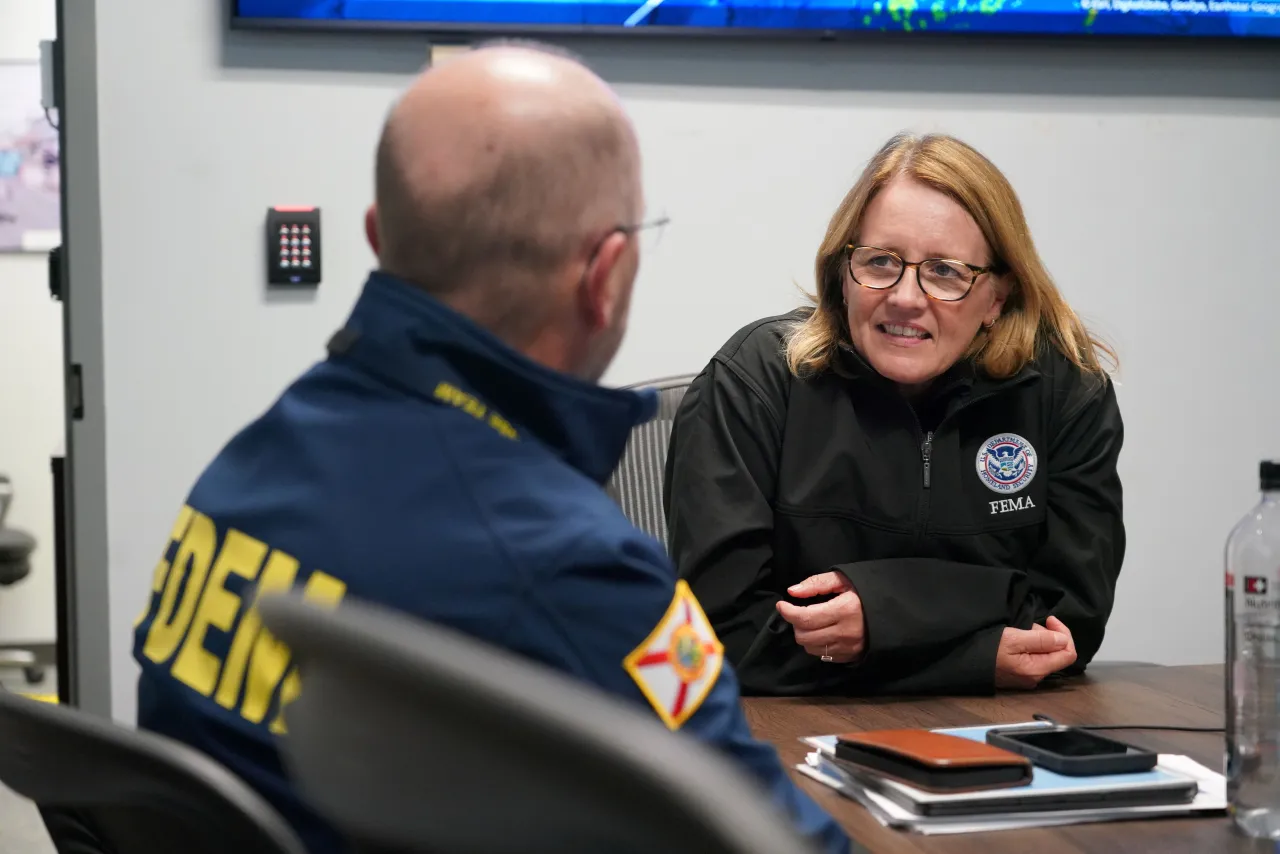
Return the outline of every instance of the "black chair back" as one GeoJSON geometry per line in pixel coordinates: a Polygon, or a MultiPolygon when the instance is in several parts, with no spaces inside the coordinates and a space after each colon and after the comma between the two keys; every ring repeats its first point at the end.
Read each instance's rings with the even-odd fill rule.
{"type": "Polygon", "coordinates": [[[8,586],[26,578],[30,572],[30,558],[37,545],[35,538],[28,532],[6,526],[6,520],[13,498],[13,490],[11,482],[7,476],[0,474],[0,586],[8,586]]]}
{"type": "Polygon", "coordinates": [[[286,760],[304,795],[325,817],[366,850],[490,854],[663,852],[667,854],[796,854],[810,849],[761,791],[726,758],[693,739],[666,729],[648,714],[551,669],[453,631],[380,608],[348,602],[335,611],[319,610],[294,597],[275,597],[259,604],[265,625],[291,649],[301,672],[302,692],[287,710],[286,760]]]}
{"type": "Polygon", "coordinates": [[[59,854],[157,854],[161,852],[188,854],[305,854],[304,848],[283,818],[244,782],[206,755],[159,735],[129,729],[76,710],[38,702],[0,690],[0,781],[39,806],[59,854]]]}

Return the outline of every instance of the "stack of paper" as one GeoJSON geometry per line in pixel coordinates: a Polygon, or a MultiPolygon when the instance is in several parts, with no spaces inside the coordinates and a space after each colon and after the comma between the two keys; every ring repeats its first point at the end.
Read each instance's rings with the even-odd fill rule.
{"type": "MultiPolygon", "coordinates": [[[[1226,809],[1225,778],[1185,756],[1160,754],[1155,771],[1102,777],[1067,777],[1036,767],[1031,786],[974,793],[939,794],[926,792],[903,783],[849,772],[849,766],[834,762],[836,736],[820,736],[804,739],[814,750],[797,769],[802,773],[860,802],[885,826],[902,828],[925,834],[949,834],[1220,812],[1226,809]],[[1136,806],[1105,806],[1082,809],[1035,809],[1035,797],[1086,790],[1117,792],[1126,787],[1150,786],[1189,779],[1197,783],[1197,794],[1191,802],[1136,806]],[[993,812],[990,803],[1004,797],[1017,804],[1017,811],[993,812]],[[969,814],[963,807],[964,802],[974,803],[977,797],[988,803],[982,815],[969,814]]],[[[984,742],[989,726],[937,730],[946,733],[984,742]]],[[[1036,722],[1016,726],[1036,726],[1036,722]]]]}

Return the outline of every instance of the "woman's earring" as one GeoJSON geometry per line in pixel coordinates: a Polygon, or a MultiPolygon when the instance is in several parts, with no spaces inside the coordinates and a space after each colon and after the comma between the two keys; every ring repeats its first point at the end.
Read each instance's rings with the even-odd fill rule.
{"type": "Polygon", "coordinates": [[[984,328],[990,329],[995,325],[996,319],[992,319],[992,320],[983,324],[984,328]]]}

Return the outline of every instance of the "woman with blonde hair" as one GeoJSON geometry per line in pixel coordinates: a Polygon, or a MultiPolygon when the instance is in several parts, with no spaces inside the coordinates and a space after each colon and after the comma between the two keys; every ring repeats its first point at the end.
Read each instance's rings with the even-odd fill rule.
{"type": "Polygon", "coordinates": [[[1116,362],[1112,351],[1091,335],[1062,297],[1036,252],[1018,198],[1001,172],[976,150],[947,135],[893,137],[875,156],[835,212],[817,256],[815,306],[745,326],[723,347],[688,390],[674,424],[667,467],[666,499],[672,554],[715,627],[747,693],[969,692],[1034,687],[1050,673],[1081,671],[1101,645],[1125,546],[1117,462],[1124,432],[1114,390],[1102,361],[1116,362]]]}

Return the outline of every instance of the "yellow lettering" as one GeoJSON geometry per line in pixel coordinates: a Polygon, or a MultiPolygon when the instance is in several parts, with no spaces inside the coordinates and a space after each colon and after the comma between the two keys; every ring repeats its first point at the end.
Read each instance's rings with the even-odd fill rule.
{"type": "Polygon", "coordinates": [[[446,382],[440,382],[433,393],[436,398],[462,410],[478,420],[484,420],[488,414],[487,424],[502,436],[513,440],[518,438],[518,433],[508,421],[496,412],[490,412],[487,406],[473,396],[446,382]]]}
{"type": "Polygon", "coordinates": [[[304,590],[304,599],[326,608],[332,609],[338,605],[346,595],[346,584],[342,581],[321,571],[315,571],[310,576],[304,590]]]}
{"type": "Polygon", "coordinates": [[[152,586],[152,596],[148,598],[147,604],[143,611],[134,622],[135,629],[144,620],[150,611],[154,595],[161,592],[165,584],[170,565],[166,559],[169,549],[173,543],[180,542],[184,535],[190,521],[193,511],[190,506],[184,505],[181,509],[179,515],[172,528],[169,540],[166,544],[164,551],[154,570],[152,586]]]}
{"type": "Polygon", "coordinates": [[[488,411],[487,407],[475,397],[446,382],[440,382],[433,393],[435,397],[461,409],[468,414],[479,420],[483,419],[488,411]]]}
{"type": "MultiPolygon", "coordinates": [[[[315,571],[310,577],[304,591],[304,598],[323,607],[332,608],[337,606],[345,595],[346,589],[345,583],[320,571],[315,571]]],[[[287,705],[297,697],[301,689],[301,682],[295,665],[289,671],[281,687],[279,709],[270,727],[271,732],[278,734],[286,734],[287,728],[284,719],[284,712],[287,705]]]]}
{"type": "MultiPolygon", "coordinates": [[[[290,655],[288,649],[267,630],[263,629],[258,633],[248,668],[248,680],[240,716],[253,723],[260,723],[266,716],[274,691],[285,675],[290,655]]],[[[321,603],[340,600],[345,593],[345,584],[322,572],[316,571],[311,574],[304,589],[304,598],[321,603]]]]}
{"type": "Polygon", "coordinates": [[[301,681],[296,667],[292,667],[289,671],[281,687],[279,710],[270,727],[271,732],[278,735],[287,735],[287,726],[284,719],[284,711],[286,706],[294,701],[301,692],[301,681]]]}
{"type": "Polygon", "coordinates": [[[434,394],[437,398],[456,406],[458,405],[461,399],[462,393],[459,389],[446,382],[440,382],[436,388],[434,394]]]}
{"type": "Polygon", "coordinates": [[[177,648],[192,617],[217,546],[216,527],[207,516],[193,511],[189,524],[173,562],[173,570],[169,572],[160,604],[143,648],[144,655],[158,663],[167,660],[177,648]],[[186,583],[181,602],[176,602],[179,588],[185,576],[186,583]],[[180,570],[188,568],[185,574],[180,570]]]}
{"type": "Polygon", "coordinates": [[[261,597],[288,590],[293,584],[299,565],[296,559],[284,552],[273,550],[269,557],[258,581],[254,605],[246,609],[241,619],[226,659],[215,699],[220,705],[229,710],[235,708],[239,701],[249,656],[260,636],[261,620],[256,608],[256,601],[261,597]]]}
{"type": "Polygon", "coordinates": [[[235,529],[227,532],[186,637],[171,669],[172,675],[204,696],[208,696],[214,691],[222,661],[205,648],[204,641],[210,627],[226,632],[230,629],[241,603],[240,597],[225,588],[226,579],[231,572],[251,581],[257,576],[267,552],[266,544],[235,529]]]}
{"type": "Polygon", "coordinates": [[[490,415],[488,424],[499,433],[509,439],[517,439],[517,432],[507,420],[495,412],[490,415]]]}

